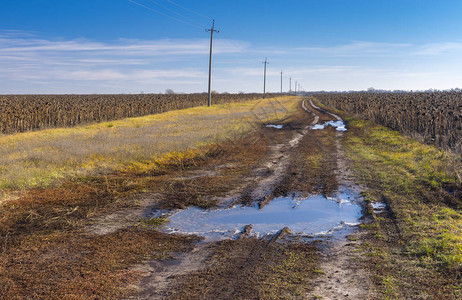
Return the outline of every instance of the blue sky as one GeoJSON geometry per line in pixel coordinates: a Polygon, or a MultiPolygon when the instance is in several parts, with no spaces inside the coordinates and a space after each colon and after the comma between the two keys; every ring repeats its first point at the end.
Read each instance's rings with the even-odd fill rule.
{"type": "Polygon", "coordinates": [[[288,0],[284,1],[220,0],[211,1],[157,0],[1,0],[0,5],[0,94],[21,93],[157,93],[169,88],[177,92],[204,92],[207,88],[209,34],[203,30],[211,25],[211,19],[216,18],[216,28],[220,30],[214,39],[213,88],[219,92],[261,92],[263,84],[263,62],[266,56],[269,60],[267,86],[269,91],[280,91],[280,71],[283,71],[283,90],[289,90],[289,76],[306,90],[359,90],[368,88],[417,90],[430,88],[443,89],[462,87],[462,23],[460,17],[462,1],[444,0],[437,1],[417,0],[288,0]]]}

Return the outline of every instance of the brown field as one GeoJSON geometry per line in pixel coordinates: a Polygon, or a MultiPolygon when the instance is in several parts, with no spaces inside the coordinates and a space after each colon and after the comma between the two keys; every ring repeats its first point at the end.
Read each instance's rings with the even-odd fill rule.
{"type": "Polygon", "coordinates": [[[372,121],[399,131],[407,135],[418,138],[421,141],[447,149],[452,149],[458,153],[462,153],[462,92],[436,92],[434,93],[352,93],[330,94],[319,94],[315,97],[330,107],[344,111],[372,121]]]}
{"type": "MultiPolygon", "coordinates": [[[[0,95],[0,133],[6,134],[41,129],[73,126],[81,124],[95,123],[142,116],[161,113],[169,111],[207,105],[207,94],[175,94],[171,95],[163,94],[120,94],[118,95],[0,95]]],[[[213,104],[222,104],[246,101],[260,98],[262,94],[213,94],[213,104]]]]}

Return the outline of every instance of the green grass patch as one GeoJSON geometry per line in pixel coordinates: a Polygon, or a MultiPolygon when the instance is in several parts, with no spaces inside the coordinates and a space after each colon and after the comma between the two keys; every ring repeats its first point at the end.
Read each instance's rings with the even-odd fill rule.
{"type": "Polygon", "coordinates": [[[145,228],[156,228],[161,227],[167,224],[168,224],[169,220],[167,217],[160,217],[156,218],[138,218],[135,222],[134,226],[139,226],[145,228]]]}
{"type": "Polygon", "coordinates": [[[376,273],[376,283],[384,299],[435,297],[444,296],[445,299],[455,299],[462,295],[459,286],[462,267],[462,226],[461,207],[460,157],[432,146],[425,145],[385,127],[376,125],[368,121],[349,118],[346,145],[347,154],[351,160],[357,180],[366,187],[366,194],[369,201],[378,202],[386,202],[390,209],[390,213],[380,213],[373,223],[361,226],[370,232],[369,242],[363,249],[370,258],[376,273]]]}

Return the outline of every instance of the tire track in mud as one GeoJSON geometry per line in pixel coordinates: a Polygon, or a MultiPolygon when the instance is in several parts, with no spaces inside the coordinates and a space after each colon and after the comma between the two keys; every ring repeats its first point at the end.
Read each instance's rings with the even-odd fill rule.
{"type": "Polygon", "coordinates": [[[270,202],[274,196],[273,194],[276,184],[280,182],[283,175],[287,173],[289,166],[292,153],[291,150],[297,147],[302,139],[313,126],[319,122],[319,116],[310,111],[305,105],[306,100],[302,100],[302,109],[313,116],[313,121],[299,132],[294,135],[293,138],[286,143],[277,144],[270,147],[270,155],[267,163],[265,163],[266,172],[260,172],[263,173],[270,173],[270,176],[260,176],[254,179],[254,182],[258,182],[256,186],[253,189],[249,196],[252,202],[258,203],[260,208],[261,208],[270,202]]]}
{"type": "MultiPolygon", "coordinates": [[[[313,282],[314,291],[304,296],[309,299],[315,299],[319,297],[326,299],[366,299],[368,295],[369,278],[367,273],[359,267],[354,267],[354,261],[360,261],[358,250],[361,240],[361,233],[355,229],[351,234],[351,241],[342,236],[328,239],[321,242],[319,274],[313,282]]],[[[244,184],[230,193],[232,196],[221,198],[218,202],[220,207],[228,207],[239,203],[252,204],[257,203],[262,207],[271,201],[274,196],[274,190],[284,176],[288,175],[292,156],[296,155],[297,147],[312,127],[318,123],[322,114],[324,120],[328,114],[338,121],[343,121],[339,116],[317,107],[310,98],[308,107],[308,100],[303,100],[301,104],[304,111],[314,117],[311,122],[295,132],[290,140],[281,143],[277,143],[269,147],[266,161],[248,178],[243,178],[244,184]]],[[[217,242],[198,243],[190,253],[178,253],[173,260],[165,261],[148,262],[135,268],[142,273],[143,278],[140,283],[135,287],[140,293],[132,299],[149,299],[168,298],[169,288],[175,280],[183,275],[190,274],[209,266],[208,260],[217,242]]],[[[347,161],[342,144],[343,132],[337,131],[335,135],[335,147],[330,150],[336,159],[336,165],[334,173],[339,186],[338,194],[347,189],[359,189],[350,179],[351,175],[347,166],[347,161]]]]}
{"type": "MultiPolygon", "coordinates": [[[[361,256],[359,250],[362,240],[362,232],[358,229],[356,229],[347,236],[335,236],[331,239],[326,241],[324,246],[321,251],[320,274],[313,282],[315,287],[308,297],[312,299],[369,299],[372,293],[371,288],[372,284],[368,272],[360,266],[361,256]]],[[[348,161],[342,143],[343,132],[337,130],[335,142],[335,149],[337,160],[336,176],[339,184],[339,188],[337,194],[349,189],[360,193],[360,188],[352,180],[352,174],[348,167],[348,161]]],[[[332,116],[338,121],[343,121],[341,117],[335,114],[318,107],[310,100],[310,104],[314,109],[332,116]]]]}
{"type": "Polygon", "coordinates": [[[203,264],[211,252],[210,248],[214,243],[197,243],[193,250],[187,253],[177,254],[175,258],[165,261],[150,261],[137,266],[133,270],[138,272],[143,279],[137,284],[130,287],[139,293],[135,296],[128,298],[130,299],[163,299],[167,297],[169,293],[169,286],[175,277],[196,271],[205,266],[203,264]]]}
{"type": "MultiPolygon", "coordinates": [[[[244,185],[237,188],[229,193],[232,196],[224,197],[218,200],[218,206],[222,208],[242,203],[244,199],[251,199],[249,205],[258,202],[261,208],[272,199],[273,192],[276,185],[288,170],[292,153],[290,150],[295,148],[306,134],[315,124],[319,122],[319,116],[314,113],[306,107],[306,100],[302,100],[302,109],[314,118],[310,123],[294,134],[290,140],[283,143],[278,143],[270,146],[266,160],[261,167],[255,170],[253,176],[243,179],[244,185]]],[[[188,274],[206,267],[204,263],[211,254],[211,250],[218,242],[198,243],[193,250],[187,253],[177,253],[174,258],[168,261],[151,261],[137,266],[134,270],[139,272],[143,279],[136,285],[131,287],[138,291],[138,295],[129,299],[154,299],[169,298],[169,287],[175,280],[175,278],[188,274]]],[[[258,255],[258,253],[253,253],[253,255],[258,255]]],[[[253,258],[249,256],[248,260],[253,258]]]]}

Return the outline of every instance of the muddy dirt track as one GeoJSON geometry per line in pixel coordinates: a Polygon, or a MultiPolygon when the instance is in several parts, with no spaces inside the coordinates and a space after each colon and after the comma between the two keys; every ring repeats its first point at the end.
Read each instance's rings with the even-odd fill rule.
{"type": "MultiPolygon", "coordinates": [[[[358,248],[361,242],[361,233],[357,225],[364,220],[354,224],[341,224],[322,233],[293,233],[289,224],[274,232],[263,234],[250,221],[230,235],[203,234],[204,238],[188,252],[175,253],[173,259],[144,262],[134,268],[142,274],[142,279],[132,287],[136,292],[130,299],[319,299],[368,299],[372,297],[368,276],[362,265],[358,248]]],[[[275,124],[263,124],[252,135],[244,137],[239,146],[234,145],[232,149],[216,150],[227,155],[217,155],[217,159],[203,162],[197,168],[179,172],[159,182],[160,192],[143,198],[138,209],[118,212],[101,219],[87,230],[93,234],[105,234],[124,227],[123,219],[131,219],[135,216],[152,217],[170,217],[181,212],[190,205],[224,210],[241,205],[254,207],[262,211],[281,197],[296,199],[301,203],[314,194],[337,203],[340,208],[347,195],[350,203],[360,207],[362,203],[359,187],[352,182],[342,144],[345,127],[321,126],[331,121],[342,121],[340,117],[316,107],[310,99],[303,100],[295,114],[275,124]]],[[[186,229],[176,228],[170,223],[170,232],[188,233],[186,229]]]]}

